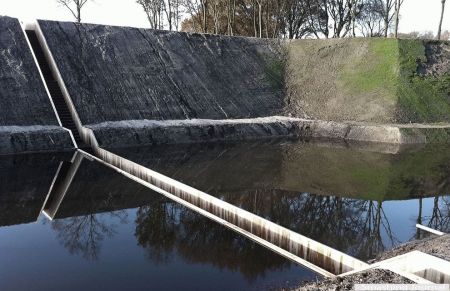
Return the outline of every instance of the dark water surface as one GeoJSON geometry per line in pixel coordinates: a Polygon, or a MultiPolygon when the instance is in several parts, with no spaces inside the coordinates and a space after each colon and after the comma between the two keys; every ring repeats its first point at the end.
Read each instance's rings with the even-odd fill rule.
{"type": "MultiPolygon", "coordinates": [[[[315,279],[316,274],[273,253],[244,237],[177,204],[98,163],[82,157],[78,168],[71,161],[73,153],[8,156],[0,158],[0,290],[88,290],[92,289],[119,290],[262,290],[296,286],[303,280],[315,279]],[[60,173],[52,192],[47,196],[58,168],[60,173]],[[67,179],[72,171],[74,179],[67,179]]],[[[314,239],[365,260],[373,257],[380,252],[421,235],[415,228],[416,221],[444,231],[450,231],[450,153],[446,147],[399,148],[388,146],[376,147],[302,143],[280,141],[269,143],[214,144],[117,149],[113,151],[130,159],[314,239]]]]}
{"type": "Polygon", "coordinates": [[[254,143],[163,146],[147,148],[127,148],[113,151],[127,158],[272,221],[363,260],[371,259],[382,251],[421,235],[414,226],[417,222],[445,231],[450,231],[450,151],[448,145],[430,145],[418,147],[402,147],[394,145],[341,144],[276,141],[267,143],[254,143]]]}
{"type": "MultiPolygon", "coordinates": [[[[177,204],[98,163],[83,159],[51,222],[45,215],[39,215],[51,183],[61,160],[70,161],[71,155],[50,155],[26,155],[0,158],[1,185],[0,190],[1,212],[0,225],[0,290],[118,290],[266,290],[297,286],[304,280],[311,280],[317,277],[315,273],[295,264],[224,227],[197,214],[181,205],[177,204]]],[[[51,193],[44,211],[58,201],[60,193],[51,193]]]]}

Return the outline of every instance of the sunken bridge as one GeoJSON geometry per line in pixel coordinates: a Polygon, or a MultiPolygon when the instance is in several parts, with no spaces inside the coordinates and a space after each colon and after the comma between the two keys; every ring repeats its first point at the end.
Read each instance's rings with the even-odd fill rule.
{"type": "MultiPolygon", "coordinates": [[[[312,40],[275,40],[161,31],[145,29],[41,20],[25,25],[13,18],[0,16],[0,155],[42,152],[76,152],[59,170],[63,175],[54,181],[51,196],[42,209],[47,218],[53,219],[73,177],[84,159],[95,160],[153,190],[249,238],[289,259],[326,276],[334,276],[371,267],[366,263],[263,218],[164,175],[130,157],[121,155],[121,148],[129,147],[240,141],[281,138],[324,141],[349,146],[356,145],[391,154],[411,145],[435,144],[446,145],[450,140],[450,88],[441,86],[424,91],[430,78],[445,78],[450,70],[433,71],[433,65],[438,61],[448,64],[448,56],[444,54],[426,55],[431,52],[448,50],[449,44],[444,42],[379,39],[312,40]],[[412,45],[421,47],[426,57],[411,71],[405,61],[412,45]],[[376,74],[379,68],[388,68],[386,74],[376,74]],[[363,78],[371,79],[370,84],[361,84],[363,78]]],[[[402,269],[401,273],[417,283],[424,280],[402,269]]]]}

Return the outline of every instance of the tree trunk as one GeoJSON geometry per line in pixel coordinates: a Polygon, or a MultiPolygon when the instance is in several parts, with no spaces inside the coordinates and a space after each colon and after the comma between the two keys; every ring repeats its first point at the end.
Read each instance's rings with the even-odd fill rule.
{"type": "Polygon", "coordinates": [[[81,23],[81,9],[80,5],[77,4],[77,14],[76,21],[79,23],[81,23]]]}
{"type": "Polygon", "coordinates": [[[352,23],[352,37],[356,37],[355,26],[356,28],[356,8],[357,2],[356,0],[352,2],[353,7],[352,8],[351,16],[352,20],[351,19],[352,23]]]}
{"type": "Polygon", "coordinates": [[[262,6],[261,1],[258,1],[258,10],[259,26],[259,38],[262,38],[262,6]]]}
{"type": "Polygon", "coordinates": [[[269,5],[270,1],[267,1],[266,6],[267,10],[266,11],[266,38],[269,38],[269,32],[270,16],[270,7],[269,5]]]}
{"type": "Polygon", "coordinates": [[[394,37],[397,38],[398,38],[398,34],[399,18],[399,14],[401,3],[402,0],[396,0],[395,5],[396,9],[395,10],[395,26],[394,37]]]}
{"type": "Polygon", "coordinates": [[[257,29],[257,21],[256,17],[257,19],[256,4],[256,0],[253,0],[253,20],[254,32],[254,36],[256,37],[258,36],[257,29]]]}
{"type": "Polygon", "coordinates": [[[208,5],[207,0],[202,0],[202,8],[203,28],[203,32],[206,33],[207,33],[207,7],[208,5]]]}
{"type": "Polygon", "coordinates": [[[438,40],[441,40],[441,35],[443,19],[445,7],[445,4],[446,0],[441,0],[442,5],[440,21],[439,23],[438,32],[437,36],[438,40]]]}
{"type": "Polygon", "coordinates": [[[391,9],[390,2],[391,4],[390,0],[386,0],[386,5],[385,9],[384,22],[385,25],[384,30],[384,37],[386,38],[388,37],[389,21],[390,7],[391,9]]]}

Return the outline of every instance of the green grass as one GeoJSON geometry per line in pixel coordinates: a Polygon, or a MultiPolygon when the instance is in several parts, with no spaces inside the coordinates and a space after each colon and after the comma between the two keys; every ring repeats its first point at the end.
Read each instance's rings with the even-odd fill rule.
{"type": "Polygon", "coordinates": [[[390,39],[360,39],[355,41],[365,42],[367,46],[367,53],[360,58],[351,62],[347,63],[341,75],[341,79],[347,89],[351,95],[357,95],[375,93],[385,99],[394,100],[398,81],[398,69],[399,71],[398,60],[399,54],[396,40],[390,39]]]}
{"type": "Polygon", "coordinates": [[[427,61],[424,42],[420,40],[399,40],[400,64],[400,81],[397,94],[398,96],[398,106],[401,111],[405,112],[406,122],[411,121],[433,122],[450,121],[450,105],[449,101],[450,91],[450,74],[439,77],[427,76],[420,76],[417,72],[419,64],[427,61]]]}
{"type": "MultiPolygon", "coordinates": [[[[337,120],[354,120],[384,123],[395,122],[403,123],[416,122],[426,123],[443,122],[450,122],[450,73],[437,77],[419,75],[418,70],[420,65],[427,62],[425,46],[433,41],[415,40],[404,40],[377,38],[355,38],[357,39],[321,40],[301,40],[293,42],[289,46],[288,74],[286,80],[288,92],[293,92],[291,98],[299,100],[298,104],[307,104],[307,113],[315,118],[337,120]]],[[[268,62],[268,75],[279,76],[282,66],[273,65],[268,62]]]]}

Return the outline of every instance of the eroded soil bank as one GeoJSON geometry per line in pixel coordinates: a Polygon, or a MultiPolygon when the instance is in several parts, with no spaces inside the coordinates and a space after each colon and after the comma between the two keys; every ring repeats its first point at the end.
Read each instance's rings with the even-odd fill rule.
{"type": "MultiPolygon", "coordinates": [[[[354,284],[412,284],[413,282],[401,276],[386,270],[374,269],[371,270],[344,277],[339,277],[312,282],[306,282],[296,290],[302,291],[307,290],[354,290],[354,284]]],[[[450,236],[449,234],[439,237],[433,236],[420,240],[412,241],[397,247],[380,255],[370,263],[381,261],[413,251],[420,251],[446,260],[450,260],[450,236]]]]}

